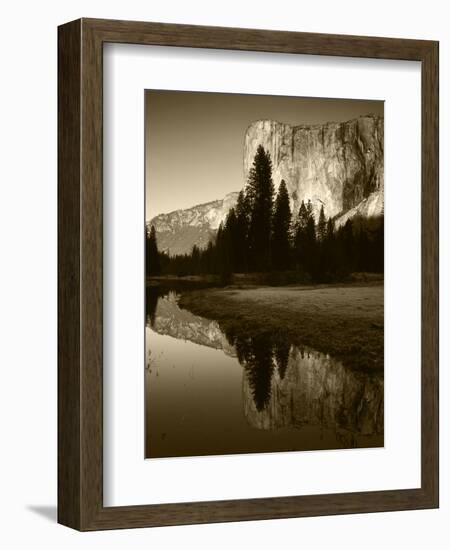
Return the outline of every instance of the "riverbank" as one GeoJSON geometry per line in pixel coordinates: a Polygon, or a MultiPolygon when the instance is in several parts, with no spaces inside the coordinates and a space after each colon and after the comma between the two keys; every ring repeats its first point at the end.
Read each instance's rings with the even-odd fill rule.
{"type": "Polygon", "coordinates": [[[249,337],[270,333],[288,337],[292,343],[302,346],[307,346],[340,360],[349,367],[371,371],[384,369],[384,284],[379,282],[340,285],[296,286],[272,287],[267,286],[240,288],[234,287],[193,290],[182,295],[179,304],[195,314],[218,321],[222,328],[229,334],[242,332],[244,326],[249,337]]]}
{"type": "MultiPolygon", "coordinates": [[[[283,271],[283,272],[243,273],[233,273],[225,284],[219,275],[187,275],[183,276],[171,275],[164,275],[147,277],[146,280],[147,285],[181,284],[188,283],[221,286],[231,286],[236,287],[241,286],[245,287],[250,286],[286,286],[290,285],[305,286],[316,286],[307,275],[294,271],[283,271]]],[[[384,277],[382,273],[355,272],[348,275],[338,282],[334,282],[328,286],[346,285],[356,283],[383,283],[384,277]]]]}

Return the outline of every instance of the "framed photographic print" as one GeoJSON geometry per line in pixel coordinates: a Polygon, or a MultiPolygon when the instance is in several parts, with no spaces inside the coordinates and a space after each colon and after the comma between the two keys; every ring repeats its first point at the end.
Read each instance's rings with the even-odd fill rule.
{"type": "Polygon", "coordinates": [[[59,246],[58,520],[73,529],[90,530],[432,508],[438,507],[438,43],[426,41],[83,19],[59,27],[59,167],[59,246]]]}

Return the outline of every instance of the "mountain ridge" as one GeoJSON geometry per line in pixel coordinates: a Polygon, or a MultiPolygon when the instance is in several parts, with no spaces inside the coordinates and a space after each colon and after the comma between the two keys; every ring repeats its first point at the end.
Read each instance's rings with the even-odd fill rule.
{"type": "Polygon", "coordinates": [[[210,240],[215,234],[219,226],[225,219],[230,209],[235,206],[239,192],[230,192],[222,199],[218,199],[183,209],[157,215],[147,222],[147,227],[154,226],[156,231],[159,250],[174,255],[188,253],[195,244],[200,248],[205,248],[210,240]]]}

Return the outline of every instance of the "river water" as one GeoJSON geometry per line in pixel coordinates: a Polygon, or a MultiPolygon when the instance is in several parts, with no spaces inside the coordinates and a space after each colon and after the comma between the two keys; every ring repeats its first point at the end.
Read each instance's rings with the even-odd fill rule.
{"type": "Polygon", "coordinates": [[[301,348],[284,339],[281,330],[275,335],[267,334],[249,338],[244,325],[240,334],[227,335],[216,321],[203,318],[179,307],[180,288],[147,287],[146,356],[146,458],[284,451],[293,451],[383,446],[384,404],[383,375],[356,371],[325,354],[308,348],[301,348]]]}

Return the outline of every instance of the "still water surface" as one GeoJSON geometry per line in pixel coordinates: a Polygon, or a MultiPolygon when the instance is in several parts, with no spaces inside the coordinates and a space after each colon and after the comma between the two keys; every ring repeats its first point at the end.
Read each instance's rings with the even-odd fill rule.
{"type": "Polygon", "coordinates": [[[384,399],[382,375],[359,372],[345,366],[328,355],[306,348],[300,348],[278,335],[266,334],[249,339],[244,325],[240,334],[226,335],[216,321],[203,318],[179,307],[180,288],[147,287],[146,356],[146,458],[302,450],[309,450],[383,446],[383,415],[384,399]]]}

